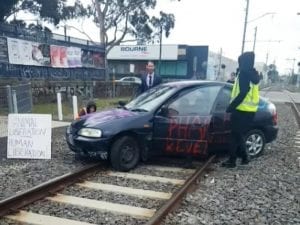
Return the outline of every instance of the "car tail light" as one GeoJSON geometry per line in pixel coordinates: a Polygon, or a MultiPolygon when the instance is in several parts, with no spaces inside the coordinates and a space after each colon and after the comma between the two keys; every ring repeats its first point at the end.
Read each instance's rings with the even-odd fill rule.
{"type": "Polygon", "coordinates": [[[273,125],[277,125],[278,121],[278,116],[275,105],[274,104],[270,104],[269,107],[268,107],[272,116],[272,119],[273,125]]]}
{"type": "Polygon", "coordinates": [[[272,120],[274,125],[277,125],[278,120],[278,116],[276,110],[274,110],[276,111],[272,113],[272,120]]]}

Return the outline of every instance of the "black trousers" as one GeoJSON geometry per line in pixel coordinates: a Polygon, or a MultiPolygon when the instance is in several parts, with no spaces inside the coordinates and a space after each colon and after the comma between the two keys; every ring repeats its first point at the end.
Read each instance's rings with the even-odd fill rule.
{"type": "Polygon", "coordinates": [[[246,149],[245,138],[246,132],[249,131],[252,125],[255,114],[256,113],[250,112],[245,112],[236,110],[232,112],[231,117],[231,131],[232,129],[231,136],[230,149],[229,153],[231,162],[232,161],[236,161],[239,152],[239,156],[243,159],[245,159],[248,157],[246,149]],[[238,153],[238,149],[240,150],[238,153]]]}

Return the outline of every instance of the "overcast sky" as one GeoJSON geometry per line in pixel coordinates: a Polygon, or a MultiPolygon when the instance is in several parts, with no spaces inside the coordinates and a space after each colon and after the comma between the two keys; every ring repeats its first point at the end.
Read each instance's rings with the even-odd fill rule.
{"type": "MultiPolygon", "coordinates": [[[[211,50],[218,52],[222,48],[224,55],[228,56],[236,60],[241,51],[245,12],[246,4],[246,0],[183,0],[177,3],[166,1],[168,0],[160,0],[157,7],[175,14],[176,20],[175,28],[168,39],[164,39],[164,43],[179,43],[199,45],[208,45],[211,50]]],[[[293,61],[285,59],[292,58],[296,58],[296,62],[300,61],[300,14],[298,17],[296,12],[300,12],[300,0],[250,0],[249,11],[246,40],[245,50],[253,50],[254,30],[257,25],[257,40],[255,49],[256,57],[256,61],[262,62],[266,62],[267,53],[269,53],[268,64],[275,62],[279,68],[283,73],[288,68],[292,68],[293,61]],[[263,15],[266,15],[252,22],[250,21],[263,15]],[[268,13],[276,13],[274,14],[266,14],[268,13]]],[[[295,70],[297,67],[295,62],[295,64],[295,70]]]]}
{"type": "MultiPolygon", "coordinates": [[[[175,27],[171,32],[169,38],[163,38],[163,44],[208,45],[211,51],[218,52],[222,49],[225,56],[236,59],[241,52],[242,41],[246,4],[246,0],[181,0],[180,2],[167,0],[157,0],[158,4],[153,14],[157,13],[161,10],[168,13],[174,13],[176,20],[175,27]]],[[[293,60],[286,60],[296,58],[295,67],[298,71],[297,64],[300,60],[300,15],[296,15],[300,10],[300,0],[250,0],[248,21],[245,50],[252,50],[253,46],[254,34],[255,27],[257,27],[257,39],[255,51],[257,62],[266,62],[268,53],[268,64],[275,62],[281,73],[286,72],[292,68],[293,60]],[[262,17],[254,21],[251,20],[262,17]]],[[[89,34],[95,40],[99,40],[99,30],[89,21],[80,21],[68,22],[68,23],[89,34]]],[[[68,29],[68,35],[86,38],[74,29],[68,29]]],[[[61,27],[57,32],[64,33],[61,27]]]]}

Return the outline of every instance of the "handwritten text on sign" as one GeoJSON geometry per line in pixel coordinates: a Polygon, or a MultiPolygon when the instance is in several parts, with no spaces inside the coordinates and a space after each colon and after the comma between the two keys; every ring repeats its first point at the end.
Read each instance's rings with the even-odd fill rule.
{"type": "Polygon", "coordinates": [[[35,159],[51,159],[51,115],[31,114],[10,114],[8,118],[8,127],[7,158],[12,158],[35,159]]]}

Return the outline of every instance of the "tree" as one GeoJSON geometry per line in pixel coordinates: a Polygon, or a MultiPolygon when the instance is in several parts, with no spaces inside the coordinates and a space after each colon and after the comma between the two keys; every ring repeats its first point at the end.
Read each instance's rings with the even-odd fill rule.
{"type": "MultiPolygon", "coordinates": [[[[91,17],[99,28],[100,32],[100,43],[106,46],[107,53],[116,45],[124,42],[141,40],[145,41],[149,41],[159,36],[161,31],[164,31],[166,37],[168,37],[172,28],[174,28],[175,18],[173,14],[165,13],[161,11],[159,17],[151,16],[148,11],[155,8],[157,0],[90,0],[89,4],[83,5],[80,0],[76,0],[72,6],[67,5],[67,0],[6,0],[6,4],[0,4],[0,22],[7,22],[7,19],[12,15],[22,11],[26,11],[39,16],[40,19],[51,23],[57,25],[62,21],[70,20],[68,19],[91,17]]],[[[177,0],[169,0],[173,2],[177,0]]]]}
{"type": "Polygon", "coordinates": [[[278,74],[277,68],[275,64],[270,64],[268,67],[269,71],[268,69],[267,75],[269,80],[271,80],[272,83],[274,83],[278,81],[279,79],[279,72],[278,74]]]}
{"type": "Polygon", "coordinates": [[[0,4],[0,22],[7,22],[8,18],[12,15],[22,11],[28,12],[33,14],[38,15],[41,20],[47,21],[56,25],[60,23],[61,21],[85,16],[88,14],[88,10],[85,8],[83,6],[79,0],[75,1],[74,5],[70,6],[66,4],[67,0],[6,0],[5,4],[0,4]]]}
{"type": "Polygon", "coordinates": [[[105,45],[107,54],[114,46],[125,42],[141,40],[148,41],[160,35],[160,30],[164,30],[166,38],[168,37],[172,28],[174,28],[175,18],[173,14],[168,14],[160,11],[160,17],[150,16],[147,10],[155,8],[157,0],[92,0],[92,4],[87,7],[90,9],[90,16],[92,16],[100,31],[100,43],[105,45]],[[110,33],[112,33],[112,37],[108,37],[110,33]]]}

